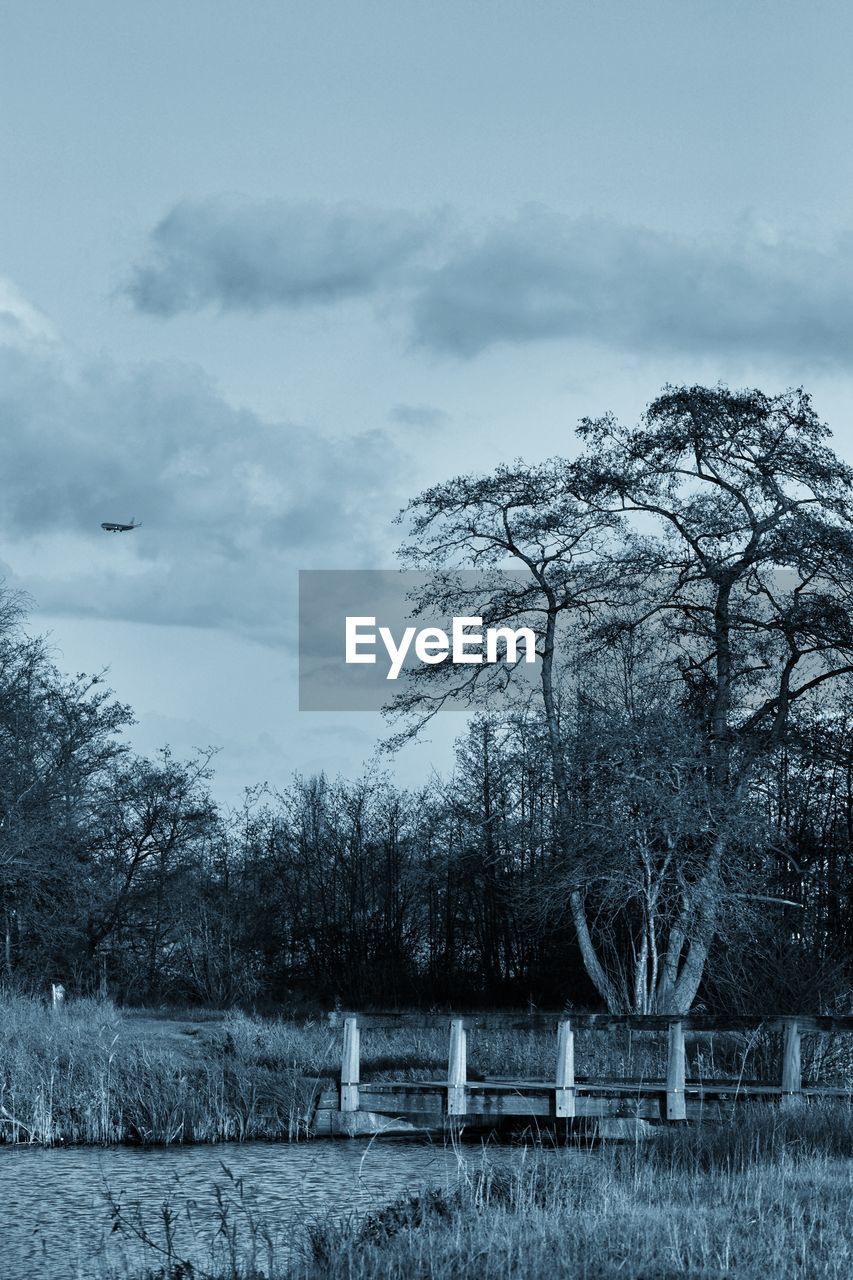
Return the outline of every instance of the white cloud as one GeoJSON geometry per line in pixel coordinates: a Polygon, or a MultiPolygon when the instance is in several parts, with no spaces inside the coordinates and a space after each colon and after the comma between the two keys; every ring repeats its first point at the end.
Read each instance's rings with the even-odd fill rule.
{"type": "Polygon", "coordinates": [[[53,343],[57,341],[57,333],[47,317],[27,300],[10,280],[0,277],[0,341],[3,345],[28,347],[35,343],[53,343]]]}

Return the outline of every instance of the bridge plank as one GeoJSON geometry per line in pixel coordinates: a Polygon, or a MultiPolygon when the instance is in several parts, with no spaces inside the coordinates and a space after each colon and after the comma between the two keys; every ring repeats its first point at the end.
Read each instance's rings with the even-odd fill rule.
{"type": "MultiPolygon", "coordinates": [[[[712,1096],[724,1095],[765,1096],[779,1096],[784,1092],[779,1085],[759,1082],[742,1082],[729,1080],[687,1081],[684,1085],[685,1094],[712,1096]]],[[[657,1096],[665,1093],[667,1086],[664,1080],[633,1081],[627,1080],[584,1080],[577,1078],[575,1087],[578,1094],[617,1093],[641,1096],[657,1096]]],[[[445,1080],[418,1081],[398,1081],[385,1080],[362,1083],[359,1092],[371,1095],[370,1110],[373,1106],[373,1094],[434,1093],[441,1098],[446,1094],[447,1085],[445,1080]]],[[[551,1082],[526,1080],[476,1081],[467,1080],[467,1093],[493,1093],[497,1095],[538,1092],[546,1096],[554,1093],[554,1086],[551,1082]]],[[[840,1086],[806,1086],[801,1090],[804,1095],[816,1097],[824,1096],[853,1099],[853,1090],[840,1086]]]]}

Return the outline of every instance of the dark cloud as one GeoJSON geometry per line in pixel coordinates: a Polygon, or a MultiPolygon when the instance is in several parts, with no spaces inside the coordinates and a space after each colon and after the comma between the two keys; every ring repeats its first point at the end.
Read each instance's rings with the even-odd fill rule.
{"type": "Polygon", "coordinates": [[[404,426],[437,430],[442,428],[447,424],[449,417],[447,413],[437,407],[423,404],[410,404],[403,403],[395,405],[391,413],[392,420],[404,426]]]}
{"type": "Polygon", "coordinates": [[[412,319],[415,342],[433,350],[467,358],[499,343],[527,343],[542,339],[565,338],[589,341],[637,353],[688,353],[713,356],[737,354],[747,357],[796,358],[847,365],[853,356],[853,237],[847,236],[825,250],[788,239],[767,239],[747,225],[726,240],[698,240],[594,219],[568,220],[533,208],[457,245],[439,268],[429,275],[414,302],[412,319]]]}
{"type": "Polygon", "coordinates": [[[136,269],[126,289],[139,310],[166,316],[211,305],[224,309],[258,310],[274,306],[293,308],[338,302],[345,299],[373,294],[421,248],[432,232],[432,221],[404,213],[371,211],[356,207],[282,203],[244,204],[213,200],[178,204],[152,232],[150,259],[136,269]]]}
{"type": "Polygon", "coordinates": [[[153,232],[152,259],[138,268],[128,289],[138,308],[165,315],[209,305],[230,308],[298,307],[310,303],[334,303],[349,297],[376,295],[382,316],[407,321],[414,345],[466,359],[499,344],[520,344],[549,339],[580,340],[639,354],[687,354],[847,366],[853,358],[853,234],[822,247],[790,235],[770,235],[745,221],[725,237],[698,239],[594,218],[570,219],[538,207],[528,207],[513,218],[451,234],[451,219],[445,215],[419,219],[400,213],[379,213],[349,208],[271,204],[241,206],[220,202],[178,205],[153,232]]]}
{"type": "Polygon", "coordinates": [[[72,370],[54,349],[0,346],[0,536],[17,584],[25,586],[42,607],[51,611],[201,626],[224,626],[271,639],[292,631],[297,569],[342,561],[354,566],[381,563],[389,518],[400,504],[392,492],[403,467],[391,439],[378,431],[335,441],[288,422],[270,422],[224,401],[197,369],[153,363],[128,370],[105,360],[72,370]],[[134,515],[143,527],[129,535],[106,535],[99,528],[101,520],[129,520],[134,515]]]}

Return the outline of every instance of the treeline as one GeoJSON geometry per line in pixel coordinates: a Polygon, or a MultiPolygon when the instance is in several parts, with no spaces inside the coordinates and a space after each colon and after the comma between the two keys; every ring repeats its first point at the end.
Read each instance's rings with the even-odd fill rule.
{"type": "MultiPolygon", "coordinates": [[[[555,835],[558,809],[544,722],[533,706],[475,717],[458,745],[456,769],[415,792],[401,790],[382,775],[351,781],[296,777],[280,789],[249,792],[240,811],[222,812],[210,798],[211,759],[135,758],[121,742],[131,715],[95,678],[61,676],[42,642],[23,634],[21,608],[6,594],[0,636],[0,898],[3,927],[2,975],[5,986],[42,993],[53,980],[80,994],[104,991],[124,1003],[180,1002],[285,1009],[340,1003],[355,1006],[597,1003],[565,902],[579,876],[584,882],[595,939],[630,1009],[649,1005],[636,988],[636,965],[621,964],[642,935],[651,892],[657,921],[674,909],[690,871],[689,844],[702,827],[701,752],[685,726],[684,709],[635,679],[627,695],[624,654],[577,672],[563,692],[563,723],[570,769],[573,826],[571,859],[555,835]],[[661,871],[674,841],[681,852],[671,873],[661,871]]],[[[731,1010],[824,1008],[848,988],[853,924],[853,721],[840,710],[796,721],[785,742],[756,775],[738,816],[737,855],[726,882],[725,920],[700,995],[731,1010]]]]}
{"type": "Polygon", "coordinates": [[[820,1009],[850,998],[853,821],[853,468],[836,456],[804,390],[781,393],[667,387],[632,429],[609,417],[581,422],[579,457],[499,466],[491,474],[456,476],[416,496],[407,507],[403,563],[418,571],[414,613],[427,618],[482,618],[486,626],[529,627],[538,659],[528,679],[510,662],[415,667],[394,702],[397,744],[417,734],[443,704],[462,703],[471,717],[451,775],[405,793],[380,774],[354,782],[297,778],[277,789],[252,791],[237,814],[219,811],[209,796],[211,758],[139,760],[122,748],[120,732],[132,714],[90,677],[62,678],[40,642],[26,637],[17,601],[0,597],[0,884],[5,982],[38,988],[55,979],[78,991],[104,990],[129,1003],[171,1000],[281,1007],[306,1001],[352,1004],[571,1003],[639,1012],[683,1012],[699,1000],[737,1011],[820,1009]]]}

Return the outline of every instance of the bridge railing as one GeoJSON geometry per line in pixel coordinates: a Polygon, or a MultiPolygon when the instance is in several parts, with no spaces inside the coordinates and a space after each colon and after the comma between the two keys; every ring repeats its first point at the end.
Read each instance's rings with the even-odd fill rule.
{"type": "MultiPolygon", "coordinates": [[[[339,1099],[341,1112],[358,1112],[360,1103],[360,1034],[362,1029],[401,1030],[447,1029],[449,1033],[446,1108],[448,1116],[461,1116],[468,1113],[467,1032],[480,1029],[557,1031],[556,1062],[551,1082],[536,1082],[553,1090],[554,1113],[559,1119],[576,1116],[575,1031],[623,1028],[638,1031],[666,1033],[667,1052],[664,1088],[666,1119],[676,1121],[686,1119],[686,1090],[701,1091],[702,1085],[686,1085],[685,1033],[765,1031],[782,1032],[782,1050],[778,1086],[754,1086],[748,1091],[791,1101],[802,1093],[801,1035],[853,1033],[853,1018],[817,1015],[736,1017],[693,1013],[681,1015],[544,1014],[430,1015],[337,1013],[329,1016],[333,1025],[343,1024],[343,1045],[339,1099]]],[[[655,1085],[637,1081],[638,1089],[655,1092],[655,1085]]],[[[816,1088],[808,1092],[837,1094],[844,1091],[816,1088]]],[[[596,1087],[591,1081],[582,1085],[586,1091],[596,1087]]]]}

